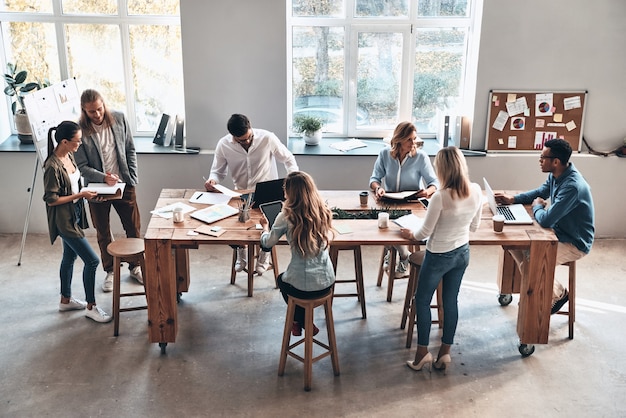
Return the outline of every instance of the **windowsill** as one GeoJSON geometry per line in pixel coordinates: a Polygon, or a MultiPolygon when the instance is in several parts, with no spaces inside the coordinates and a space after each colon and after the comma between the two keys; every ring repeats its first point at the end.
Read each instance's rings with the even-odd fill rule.
{"type": "MultiPolygon", "coordinates": [[[[198,154],[200,150],[197,148],[189,148],[185,149],[175,148],[170,146],[166,147],[153,144],[153,137],[144,137],[134,137],[134,141],[137,154],[198,154]]],[[[35,144],[23,144],[18,140],[17,135],[11,135],[2,142],[0,144],[0,152],[35,152],[35,144]]]]}
{"type": "MultiPolygon", "coordinates": [[[[329,146],[338,142],[348,140],[344,138],[336,138],[326,137],[322,138],[319,144],[313,146],[305,144],[304,140],[300,137],[289,137],[287,144],[287,148],[295,155],[303,155],[312,156],[316,155],[323,156],[378,156],[380,150],[388,145],[380,139],[359,139],[368,146],[347,151],[340,151],[329,146]]],[[[435,156],[441,147],[439,143],[436,139],[425,139],[423,149],[430,157],[435,156]]],[[[480,151],[462,150],[465,156],[483,156],[487,153],[480,151]]]]}

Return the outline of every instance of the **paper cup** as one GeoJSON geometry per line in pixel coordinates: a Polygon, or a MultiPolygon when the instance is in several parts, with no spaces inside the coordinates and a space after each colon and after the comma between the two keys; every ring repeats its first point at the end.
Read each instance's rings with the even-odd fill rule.
{"type": "Polygon", "coordinates": [[[506,218],[502,215],[496,215],[492,217],[493,225],[493,229],[496,234],[499,234],[503,232],[504,223],[506,218]]]}

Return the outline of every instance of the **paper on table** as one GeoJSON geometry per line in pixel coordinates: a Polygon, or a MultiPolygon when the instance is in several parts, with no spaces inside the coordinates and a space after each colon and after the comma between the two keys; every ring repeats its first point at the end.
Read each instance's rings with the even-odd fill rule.
{"type": "Polygon", "coordinates": [[[150,212],[163,218],[169,219],[173,217],[173,211],[175,208],[180,207],[183,209],[183,213],[187,213],[196,210],[196,208],[186,204],[182,202],[176,202],[152,211],[150,212]]]}
{"type": "Polygon", "coordinates": [[[237,192],[219,184],[217,184],[213,186],[216,189],[220,192],[231,197],[237,197],[241,196],[241,193],[237,192]]]}
{"type": "Polygon", "coordinates": [[[194,203],[207,204],[226,204],[231,200],[231,196],[222,193],[208,192],[202,192],[196,191],[188,201],[194,203]]]}
{"type": "Polygon", "coordinates": [[[334,148],[341,151],[345,152],[350,150],[367,146],[366,144],[358,139],[354,138],[348,140],[330,144],[330,147],[334,148]]]}
{"type": "Polygon", "coordinates": [[[420,230],[424,222],[424,219],[417,216],[413,214],[407,214],[392,221],[402,228],[410,229],[412,231],[420,230]]]}

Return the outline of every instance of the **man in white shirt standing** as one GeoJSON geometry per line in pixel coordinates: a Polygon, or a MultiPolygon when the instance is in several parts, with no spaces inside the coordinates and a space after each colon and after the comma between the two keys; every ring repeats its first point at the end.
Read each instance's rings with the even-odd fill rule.
{"type": "MultiPolygon", "coordinates": [[[[235,190],[253,190],[257,183],[277,179],[278,175],[276,161],[282,163],[288,173],[299,169],[294,156],[274,133],[261,129],[253,129],[249,120],[244,114],[233,114],[227,122],[228,134],[220,139],[216,147],[214,158],[208,179],[205,183],[206,190],[210,192],[216,192],[214,185],[220,183],[230,172],[235,190]]],[[[238,273],[247,266],[247,253],[245,247],[238,247],[235,269],[238,273]]],[[[258,274],[265,272],[269,265],[269,253],[261,251],[255,269],[258,274]]]]}

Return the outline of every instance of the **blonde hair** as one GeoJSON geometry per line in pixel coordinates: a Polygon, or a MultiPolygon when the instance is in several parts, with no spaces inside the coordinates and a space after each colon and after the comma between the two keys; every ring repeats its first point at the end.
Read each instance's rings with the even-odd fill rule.
{"type": "Polygon", "coordinates": [[[288,174],[285,180],[284,185],[286,199],[283,211],[289,223],[293,226],[291,247],[296,247],[304,258],[310,258],[317,255],[328,246],[332,235],[332,214],[322,199],[311,176],[303,172],[296,171],[288,174]]]}
{"type": "Polygon", "coordinates": [[[400,159],[400,150],[402,143],[409,141],[413,142],[412,134],[416,132],[416,128],[413,123],[409,122],[400,122],[396,127],[390,142],[391,147],[391,151],[390,153],[392,158],[396,159],[400,159]]]}
{"type": "Polygon", "coordinates": [[[470,184],[468,166],[465,158],[460,150],[453,146],[442,148],[436,155],[434,162],[435,169],[441,185],[441,189],[449,189],[452,193],[453,198],[457,197],[463,199],[469,197],[470,193],[470,184]]]}

